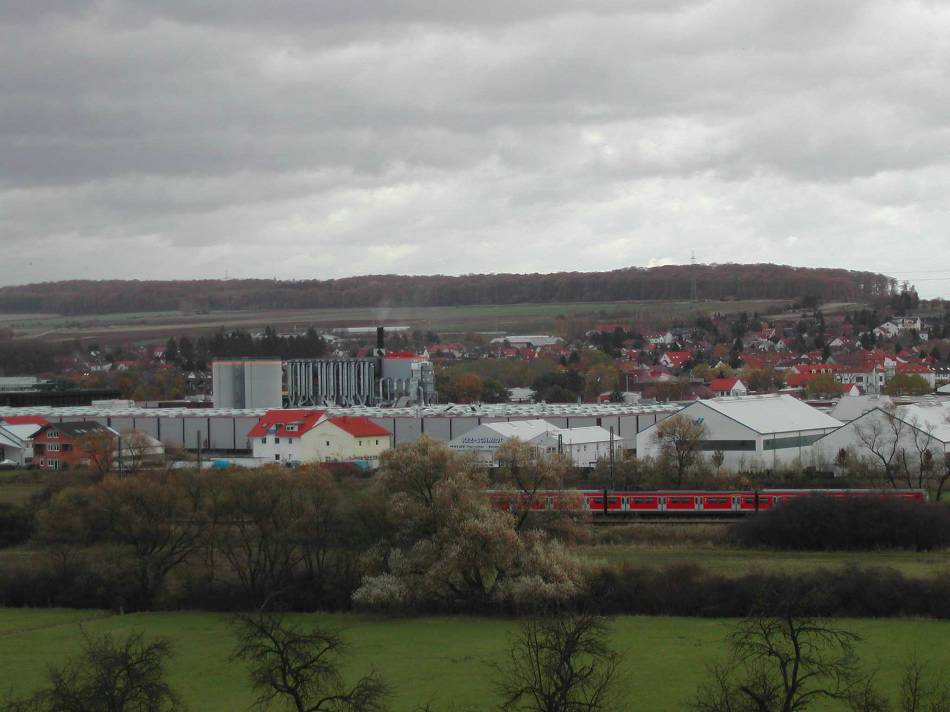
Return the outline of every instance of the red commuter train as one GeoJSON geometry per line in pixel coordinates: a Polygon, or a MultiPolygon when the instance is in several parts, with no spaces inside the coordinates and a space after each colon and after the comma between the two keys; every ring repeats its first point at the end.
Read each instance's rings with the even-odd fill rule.
{"type": "Polygon", "coordinates": [[[706,491],[688,490],[657,491],[557,490],[538,491],[533,497],[518,492],[494,490],[489,493],[494,507],[511,511],[522,511],[526,508],[536,511],[588,511],[594,514],[629,515],[633,516],[657,514],[673,515],[691,513],[734,515],[766,511],[792,499],[811,496],[823,496],[836,498],[875,497],[920,502],[927,501],[927,494],[924,490],[816,489],[765,489],[761,490],[706,491]]]}

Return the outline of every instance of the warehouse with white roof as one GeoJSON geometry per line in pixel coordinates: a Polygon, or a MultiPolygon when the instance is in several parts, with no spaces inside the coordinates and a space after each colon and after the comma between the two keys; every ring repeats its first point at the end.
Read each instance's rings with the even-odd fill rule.
{"type": "Polygon", "coordinates": [[[935,462],[943,462],[950,451],[950,402],[944,400],[899,406],[891,405],[872,409],[830,434],[820,439],[816,444],[819,457],[824,464],[834,463],[842,451],[876,466],[882,466],[884,460],[889,460],[896,464],[905,453],[912,463],[918,460],[925,450],[929,451],[935,462]]]}
{"type": "MultiPolygon", "coordinates": [[[[704,427],[706,431],[701,447],[705,457],[711,457],[717,450],[724,454],[723,467],[733,471],[776,468],[794,463],[811,464],[815,458],[814,443],[825,435],[841,427],[841,422],[795,398],[785,394],[727,397],[696,401],[677,413],[704,427]]],[[[637,435],[637,457],[659,457],[661,449],[654,425],[637,435]]]]}
{"type": "Polygon", "coordinates": [[[622,442],[607,429],[599,426],[589,426],[574,428],[560,428],[544,420],[534,419],[519,421],[485,423],[451,440],[448,445],[452,450],[473,453],[479,462],[492,466],[497,464],[497,450],[506,440],[517,439],[537,449],[540,453],[548,455],[560,453],[569,458],[575,467],[594,467],[600,458],[609,458],[612,448],[618,457],[622,442]]]}

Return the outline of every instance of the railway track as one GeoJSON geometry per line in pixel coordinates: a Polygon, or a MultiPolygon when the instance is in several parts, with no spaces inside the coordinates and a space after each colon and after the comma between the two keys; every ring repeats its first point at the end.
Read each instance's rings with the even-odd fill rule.
{"type": "Polygon", "coordinates": [[[703,515],[677,515],[646,515],[636,516],[624,515],[620,516],[602,515],[595,515],[592,519],[592,523],[596,526],[610,526],[638,524],[708,524],[713,523],[732,524],[745,519],[748,515],[743,514],[727,515],[720,514],[701,516],[703,515]]]}

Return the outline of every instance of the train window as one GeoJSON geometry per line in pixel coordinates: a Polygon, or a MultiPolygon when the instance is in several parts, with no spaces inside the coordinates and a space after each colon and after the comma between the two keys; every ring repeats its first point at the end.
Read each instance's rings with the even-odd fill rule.
{"type": "Polygon", "coordinates": [[[655,498],[651,497],[634,497],[632,501],[636,504],[651,504],[655,503],[655,498]]]}
{"type": "Polygon", "coordinates": [[[609,497],[608,500],[608,505],[615,505],[619,503],[619,498],[617,497],[609,497]]]}
{"type": "Polygon", "coordinates": [[[743,503],[746,504],[750,505],[754,505],[756,501],[754,497],[744,497],[743,499],[743,503]]]}
{"type": "Polygon", "coordinates": [[[604,503],[603,502],[602,498],[592,498],[589,500],[592,505],[601,505],[604,503]]]}
{"type": "Polygon", "coordinates": [[[669,501],[673,504],[688,504],[692,501],[690,497],[670,497],[669,501]]]}
{"type": "Polygon", "coordinates": [[[728,498],[724,497],[707,497],[706,500],[708,503],[717,504],[724,504],[728,502],[728,498]]]}

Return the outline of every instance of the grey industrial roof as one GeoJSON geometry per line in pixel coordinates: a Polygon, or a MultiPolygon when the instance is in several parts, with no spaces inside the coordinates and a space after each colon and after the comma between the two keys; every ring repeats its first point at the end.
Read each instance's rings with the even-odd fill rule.
{"type": "Polygon", "coordinates": [[[709,407],[761,434],[837,428],[843,425],[840,421],[824,413],[789,395],[768,394],[764,395],[714,398],[697,402],[709,407]]]}
{"type": "MultiPolygon", "coordinates": [[[[555,404],[535,403],[531,404],[445,404],[417,407],[386,408],[366,406],[314,408],[312,410],[325,410],[332,416],[339,415],[364,416],[377,418],[394,417],[542,417],[589,417],[667,413],[680,410],[681,404],[645,405],[617,403],[589,404],[555,404]]],[[[159,408],[129,407],[109,408],[90,406],[61,407],[38,406],[34,407],[0,407],[0,416],[33,415],[70,418],[125,417],[259,417],[270,409],[176,408],[159,408]]]]}

